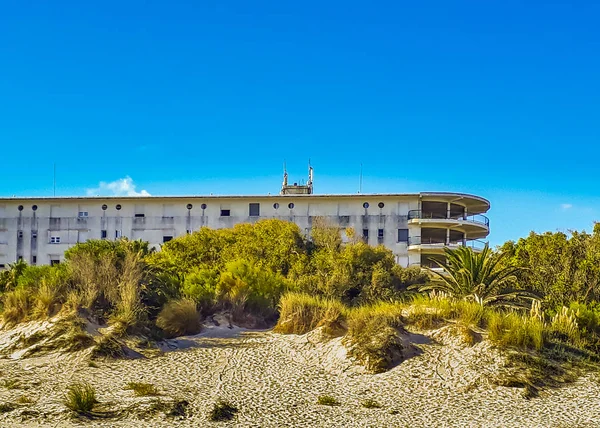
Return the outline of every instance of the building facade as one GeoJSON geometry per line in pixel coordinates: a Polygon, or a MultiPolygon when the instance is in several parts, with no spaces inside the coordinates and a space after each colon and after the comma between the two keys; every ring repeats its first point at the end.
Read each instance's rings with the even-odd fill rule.
{"type": "Polygon", "coordinates": [[[126,237],[133,240],[141,239],[158,248],[165,242],[203,227],[228,228],[240,223],[252,223],[260,220],[273,218],[295,222],[308,237],[315,218],[320,217],[342,229],[351,227],[360,238],[372,245],[384,245],[394,253],[397,263],[404,267],[412,265],[433,266],[434,260],[443,257],[444,248],[466,245],[480,249],[489,233],[489,220],[484,216],[491,204],[485,199],[477,196],[454,193],[312,195],[312,178],[309,190],[293,189],[294,185],[287,185],[284,194],[274,196],[100,197],[0,198],[0,270],[20,259],[36,266],[62,262],[65,250],[76,244],[91,239],[115,239],[126,237]]]}

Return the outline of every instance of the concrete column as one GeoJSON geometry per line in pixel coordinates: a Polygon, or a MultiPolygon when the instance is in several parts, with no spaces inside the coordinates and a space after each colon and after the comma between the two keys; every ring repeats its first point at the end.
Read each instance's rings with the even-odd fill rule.
{"type": "Polygon", "coordinates": [[[447,205],[447,217],[445,218],[449,219],[451,216],[451,202],[448,202],[447,205]]]}
{"type": "Polygon", "coordinates": [[[446,245],[449,245],[450,243],[450,229],[447,229],[446,232],[446,245]]]}

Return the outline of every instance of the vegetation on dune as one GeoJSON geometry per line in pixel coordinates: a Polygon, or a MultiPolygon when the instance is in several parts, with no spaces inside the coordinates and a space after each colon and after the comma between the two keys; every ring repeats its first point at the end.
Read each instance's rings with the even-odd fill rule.
{"type": "Polygon", "coordinates": [[[136,396],[156,396],[160,394],[153,384],[137,382],[128,382],[124,389],[128,390],[132,390],[136,396]]]}
{"type": "Polygon", "coordinates": [[[237,407],[225,400],[218,400],[213,406],[208,416],[209,420],[214,422],[227,421],[233,419],[235,415],[238,411],[237,407]]]}
{"type": "Polygon", "coordinates": [[[317,404],[327,406],[339,406],[340,402],[335,398],[331,396],[327,395],[322,395],[317,398],[317,404]]]}
{"type": "Polygon", "coordinates": [[[57,266],[31,266],[19,261],[0,273],[1,316],[5,326],[56,316],[75,321],[56,332],[62,337],[30,337],[24,345],[47,349],[54,347],[75,350],[93,346],[92,357],[124,357],[123,336],[133,334],[156,338],[199,333],[202,319],[217,312],[226,312],[236,324],[251,327],[275,326],[276,333],[304,334],[318,327],[329,337],[342,337],[351,355],[375,373],[389,368],[403,356],[402,336],[405,326],[427,329],[450,324],[472,345],[481,334],[500,347],[511,347],[531,352],[564,353],[597,360],[600,347],[600,228],[597,224],[592,234],[573,232],[570,236],[560,233],[536,234],[493,250],[486,246],[480,253],[466,247],[445,251],[444,273],[399,267],[388,248],[365,245],[350,228],[343,232],[318,218],[313,219],[311,236],[306,238],[296,224],[277,220],[265,220],[221,230],[202,229],[165,243],[160,252],[149,248],[147,242],[94,240],[74,246],[65,253],[65,262],[57,266]],[[95,340],[79,325],[86,319],[111,326],[110,332],[95,340]]]}
{"type": "Polygon", "coordinates": [[[85,415],[90,413],[98,402],[96,395],[95,389],[87,383],[76,383],[68,386],[65,398],[65,404],[67,408],[79,414],[85,415]]]}

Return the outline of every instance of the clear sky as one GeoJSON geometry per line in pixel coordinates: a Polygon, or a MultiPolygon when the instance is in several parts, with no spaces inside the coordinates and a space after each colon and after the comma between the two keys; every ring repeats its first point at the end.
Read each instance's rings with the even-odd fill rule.
{"type": "Polygon", "coordinates": [[[57,195],[111,194],[145,190],[151,194],[262,194],[279,192],[283,159],[294,182],[304,178],[309,157],[315,169],[316,193],[357,192],[361,162],[364,170],[363,192],[462,191],[481,195],[492,201],[490,242],[496,244],[525,235],[530,231],[589,229],[600,216],[600,25],[600,6],[597,2],[437,1],[418,2],[288,1],[1,1],[0,8],[0,196],[52,195],[53,162],[57,164],[57,195]]]}

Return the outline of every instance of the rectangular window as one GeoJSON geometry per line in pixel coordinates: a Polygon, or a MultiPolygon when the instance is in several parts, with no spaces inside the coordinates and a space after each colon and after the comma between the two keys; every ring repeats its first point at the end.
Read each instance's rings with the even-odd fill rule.
{"type": "Polygon", "coordinates": [[[378,229],[378,239],[383,239],[384,237],[384,229],[378,229]]]}
{"type": "Polygon", "coordinates": [[[228,209],[221,209],[221,217],[229,217],[230,215],[230,210],[228,209]]]}
{"type": "Polygon", "coordinates": [[[59,244],[61,242],[61,238],[58,236],[52,236],[50,239],[50,243],[53,244],[59,244]]]}
{"type": "Polygon", "coordinates": [[[133,216],[136,218],[144,218],[145,216],[145,214],[141,213],[137,213],[133,216]]]}
{"type": "Polygon", "coordinates": [[[32,256],[32,263],[34,266],[37,262],[37,256],[32,256]]]}
{"type": "Polygon", "coordinates": [[[106,239],[107,237],[107,230],[101,230],[101,239],[106,239]]]}
{"type": "Polygon", "coordinates": [[[23,231],[18,231],[17,233],[17,237],[18,239],[22,239],[23,237],[23,231]]]}
{"type": "Polygon", "coordinates": [[[87,218],[88,216],[88,212],[86,211],[81,211],[78,213],[78,217],[81,218],[87,218]]]}
{"type": "Polygon", "coordinates": [[[363,229],[363,237],[364,239],[368,239],[369,235],[369,230],[367,229],[363,229]]]}
{"type": "Polygon", "coordinates": [[[409,230],[407,229],[398,229],[398,242],[408,242],[409,234],[409,230]]]}
{"type": "Polygon", "coordinates": [[[56,259],[51,259],[50,261],[50,265],[53,266],[58,265],[60,264],[60,260],[56,259]]]}
{"type": "Polygon", "coordinates": [[[260,204],[258,203],[250,203],[249,206],[249,216],[253,217],[257,217],[260,216],[260,204]]]}
{"type": "Polygon", "coordinates": [[[5,264],[0,264],[0,269],[4,269],[5,268],[5,264]]]}
{"type": "Polygon", "coordinates": [[[121,238],[122,234],[123,233],[119,230],[116,230],[115,233],[115,238],[117,239],[121,238]]]}
{"type": "Polygon", "coordinates": [[[37,239],[37,233],[38,232],[34,231],[32,233],[32,239],[37,239]]]}
{"type": "Polygon", "coordinates": [[[173,238],[173,236],[163,236],[163,243],[165,243],[171,241],[173,238]]]}

